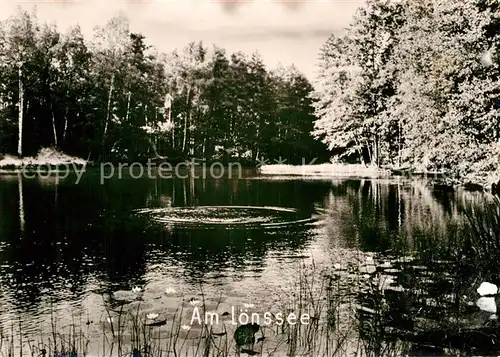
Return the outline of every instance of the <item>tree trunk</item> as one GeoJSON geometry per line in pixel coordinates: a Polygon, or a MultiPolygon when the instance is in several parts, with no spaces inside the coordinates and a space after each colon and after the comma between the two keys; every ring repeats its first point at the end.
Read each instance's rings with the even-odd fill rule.
{"type": "Polygon", "coordinates": [[[20,64],[19,66],[18,75],[19,89],[19,93],[18,124],[18,155],[22,157],[22,146],[23,126],[23,120],[24,112],[23,114],[24,106],[24,91],[22,79],[22,69],[20,64]]]}
{"type": "Polygon", "coordinates": [[[58,143],[57,132],[56,128],[55,117],[53,107],[51,103],[51,108],[52,122],[52,126],[54,138],[54,147],[57,148],[58,148],[58,143]]]}
{"type": "Polygon", "coordinates": [[[368,152],[368,160],[366,160],[372,164],[373,162],[373,158],[372,151],[370,147],[371,146],[369,141],[367,139],[366,142],[366,148],[368,152]]]}
{"type": "Polygon", "coordinates": [[[252,161],[254,164],[257,160],[257,158],[259,154],[259,150],[257,146],[255,146],[252,150],[252,161]]]}
{"type": "Polygon", "coordinates": [[[129,90],[127,101],[127,107],[125,121],[128,122],[129,115],[130,111],[131,93],[129,90]]]}
{"type": "Polygon", "coordinates": [[[207,141],[205,137],[203,144],[202,151],[202,157],[205,158],[206,146],[206,141],[207,141]]]}
{"type": "Polygon", "coordinates": [[[189,139],[190,145],[189,150],[189,154],[194,156],[195,154],[195,143],[194,138],[190,137],[189,139]]]}
{"type": "Polygon", "coordinates": [[[371,163],[372,165],[376,165],[376,146],[375,141],[374,139],[371,143],[371,163]]]}
{"type": "MultiPolygon", "coordinates": [[[[68,125],[68,118],[69,106],[67,105],[65,110],[64,121],[63,138],[62,137],[63,142],[63,146],[64,145],[66,138],[67,131],[68,125]]],[[[78,118],[78,113],[77,116],[78,118]]]]}
{"type": "Polygon", "coordinates": [[[54,138],[54,147],[57,148],[58,146],[57,132],[56,128],[54,112],[52,110],[52,126],[54,138]]]}
{"type": "Polygon", "coordinates": [[[211,135],[212,127],[212,121],[213,115],[215,111],[213,106],[211,106],[210,109],[207,123],[207,127],[206,132],[204,135],[204,140],[203,157],[208,160],[212,155],[213,154],[212,145],[211,135]]]}
{"type": "MultiPolygon", "coordinates": [[[[155,157],[156,158],[162,158],[159,154],[154,140],[151,139],[151,135],[148,134],[148,141],[155,157]]],[[[146,103],[145,108],[145,125],[148,125],[148,119],[147,112],[148,106],[146,103]]],[[[130,95],[129,96],[130,98],[130,95]]]]}
{"type": "Polygon", "coordinates": [[[377,167],[379,167],[379,148],[378,135],[375,135],[373,140],[372,159],[372,164],[376,166],[377,167]]]}
{"type": "Polygon", "coordinates": [[[360,156],[361,164],[364,166],[366,166],[366,162],[365,161],[363,152],[362,147],[359,143],[357,139],[355,137],[355,143],[357,147],[358,155],[360,156]]]}
{"type": "Polygon", "coordinates": [[[161,158],[161,157],[158,153],[158,152],[155,142],[149,137],[148,136],[148,140],[152,150],[155,157],[156,158],[161,158]]]}
{"type": "Polygon", "coordinates": [[[398,167],[401,167],[401,120],[399,117],[398,124],[398,159],[398,167]]]}
{"type": "Polygon", "coordinates": [[[187,133],[188,119],[188,115],[189,117],[189,122],[190,120],[191,112],[190,97],[191,91],[191,87],[188,88],[186,103],[187,111],[184,120],[184,132],[183,139],[182,152],[185,153],[187,138],[187,133]]]}
{"type": "Polygon", "coordinates": [[[172,127],[171,129],[172,133],[172,148],[175,148],[175,124],[173,120],[172,113],[172,108],[169,108],[168,111],[168,121],[171,123],[172,127]]]}
{"type": "Polygon", "coordinates": [[[115,75],[113,74],[111,78],[111,80],[108,97],[107,110],[105,121],[105,122],[101,146],[102,144],[103,153],[104,155],[105,144],[108,127],[110,117],[111,113],[111,101],[114,88],[114,83],[115,75]]]}

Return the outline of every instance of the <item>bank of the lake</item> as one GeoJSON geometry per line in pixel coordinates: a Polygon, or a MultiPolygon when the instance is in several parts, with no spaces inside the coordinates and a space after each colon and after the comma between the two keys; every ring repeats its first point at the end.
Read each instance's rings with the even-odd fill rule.
{"type": "MultiPolygon", "coordinates": [[[[236,328],[230,321],[234,315],[259,319],[262,328],[250,352],[266,355],[315,356],[403,355],[401,351],[422,351],[428,345],[445,355],[447,350],[481,353],[498,352],[497,324],[475,290],[484,282],[500,285],[496,237],[462,235],[470,206],[480,223],[500,222],[484,212],[491,197],[478,192],[438,191],[424,181],[401,178],[374,179],[338,178],[316,180],[260,175],[245,169],[241,178],[188,176],[159,179],[115,175],[101,184],[96,170],[89,170],[77,186],[75,177],[52,179],[0,175],[0,283],[3,287],[1,319],[0,350],[6,355],[40,355],[43,348],[48,355],[123,356],[126,352],[152,356],[234,356],[236,328]],[[312,317],[309,324],[266,324],[266,313],[312,317]],[[219,317],[219,324],[206,326],[192,321],[193,308],[219,317]]],[[[478,231],[500,232],[494,225],[478,231]]]]}
{"type": "Polygon", "coordinates": [[[450,177],[445,171],[433,172],[423,170],[407,169],[400,169],[389,167],[378,167],[370,165],[333,163],[324,163],[326,164],[306,165],[264,165],[259,168],[259,174],[266,176],[300,177],[305,179],[330,178],[360,178],[371,179],[395,177],[401,176],[409,178],[421,178],[430,180],[436,185],[451,189],[458,186],[470,191],[491,191],[497,194],[497,187],[500,187],[499,177],[493,173],[486,175],[470,175],[461,179],[450,177]]]}
{"type": "Polygon", "coordinates": [[[214,164],[221,165],[225,167],[240,167],[244,169],[256,169],[259,174],[266,177],[286,177],[290,178],[299,177],[306,179],[351,178],[359,178],[372,179],[402,176],[409,178],[423,178],[433,182],[433,184],[451,189],[458,186],[471,191],[489,191],[493,193],[498,193],[500,186],[499,175],[495,173],[481,174],[472,174],[459,179],[450,177],[445,171],[432,172],[412,167],[397,168],[388,166],[380,167],[372,165],[336,163],[326,163],[301,165],[279,164],[272,164],[259,166],[259,163],[243,158],[225,158],[221,161],[213,159],[208,160],[192,157],[156,157],[137,162],[94,162],[81,158],[69,155],[52,148],[42,148],[36,156],[22,157],[0,153],[0,175],[13,175],[21,173],[28,173],[32,174],[49,172],[53,174],[69,171],[75,171],[87,168],[105,168],[139,164],[157,167],[162,164],[172,167],[177,165],[189,167],[193,166],[207,169],[214,164]]]}
{"type": "Polygon", "coordinates": [[[306,165],[264,165],[259,168],[259,173],[265,175],[279,175],[302,176],[344,177],[373,178],[384,177],[389,177],[391,174],[391,170],[381,169],[374,166],[369,166],[358,164],[342,164],[324,163],[326,164],[306,165]]]}
{"type": "Polygon", "coordinates": [[[68,166],[69,165],[79,168],[86,166],[89,162],[87,160],[77,157],[71,156],[52,148],[42,148],[36,156],[22,157],[6,154],[0,154],[0,174],[13,174],[23,171],[21,170],[33,171],[40,170],[44,168],[48,171],[53,171],[64,165],[68,166]]]}

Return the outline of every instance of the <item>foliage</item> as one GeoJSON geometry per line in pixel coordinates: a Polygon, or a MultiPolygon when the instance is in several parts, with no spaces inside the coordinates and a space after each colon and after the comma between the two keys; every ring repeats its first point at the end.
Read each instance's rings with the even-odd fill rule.
{"type": "Polygon", "coordinates": [[[182,50],[164,54],[147,44],[145,36],[131,30],[127,18],[120,16],[110,19],[105,26],[96,28],[92,39],[85,39],[77,26],[63,34],[56,27],[41,24],[35,14],[19,10],[16,15],[0,23],[0,148],[0,152],[14,153],[22,138],[23,155],[33,155],[42,147],[52,146],[69,154],[97,160],[143,160],[151,156],[184,157],[191,155],[208,159],[220,156],[227,157],[251,152],[251,158],[277,159],[282,156],[289,161],[298,161],[304,156],[309,160],[326,151],[309,135],[314,121],[312,101],[306,98],[312,90],[311,84],[294,68],[271,72],[265,66],[260,56],[256,53],[249,57],[241,53],[227,55],[224,49],[216,47],[209,49],[200,42],[192,42],[182,50]],[[18,112],[22,118],[22,137],[18,137],[18,112]],[[168,104],[167,95],[173,96],[172,103],[168,104]],[[20,114],[19,105],[25,110],[20,114]]]}
{"type": "Polygon", "coordinates": [[[500,123],[499,100],[500,88],[498,55],[496,51],[500,37],[498,9],[494,3],[476,0],[458,1],[396,1],[377,0],[368,2],[367,6],[359,10],[355,19],[343,36],[332,36],[322,48],[320,86],[315,96],[321,98],[316,108],[317,119],[314,133],[332,148],[340,148],[343,156],[357,152],[358,156],[374,163],[398,165],[408,164],[429,169],[443,169],[463,179],[472,176],[484,175],[498,169],[497,157],[499,134],[497,128],[500,123]]]}

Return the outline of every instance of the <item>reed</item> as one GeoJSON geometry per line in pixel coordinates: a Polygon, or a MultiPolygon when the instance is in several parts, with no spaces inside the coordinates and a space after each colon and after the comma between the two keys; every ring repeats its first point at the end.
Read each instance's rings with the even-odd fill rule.
{"type": "MultiPolygon", "coordinates": [[[[302,263],[298,269],[296,282],[289,291],[278,291],[280,299],[278,310],[293,313],[297,316],[307,313],[311,317],[308,324],[290,324],[286,319],[282,325],[262,326],[253,350],[243,350],[236,346],[233,336],[236,326],[224,321],[216,328],[210,324],[194,325],[187,330],[183,324],[185,313],[182,305],[172,314],[164,325],[152,326],[141,309],[141,301],[129,308],[125,305],[115,308],[104,301],[105,311],[101,319],[102,335],[98,343],[89,328],[91,322],[73,318],[71,326],[60,327],[54,313],[51,319],[51,330],[35,336],[27,336],[21,323],[12,326],[8,331],[0,330],[0,351],[2,356],[61,357],[96,356],[171,357],[189,356],[198,357],[226,357],[246,354],[265,356],[308,356],[312,357],[333,356],[400,356],[406,349],[405,345],[397,342],[391,343],[384,341],[384,328],[382,320],[372,326],[368,333],[357,315],[356,293],[364,285],[360,282],[352,283],[350,294],[340,293],[340,281],[331,271],[319,269],[314,263],[310,264],[302,263]]],[[[199,286],[202,298],[200,306],[204,316],[207,304],[202,286],[199,286]]],[[[379,301],[378,316],[384,316],[384,305],[379,301]]],[[[381,292],[374,292],[374,296],[382,296],[381,292]]],[[[372,289],[381,289],[375,283],[372,289]]]]}

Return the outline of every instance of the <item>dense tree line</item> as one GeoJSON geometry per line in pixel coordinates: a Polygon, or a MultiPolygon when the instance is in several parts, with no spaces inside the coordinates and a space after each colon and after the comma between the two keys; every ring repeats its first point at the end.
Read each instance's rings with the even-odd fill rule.
{"type": "Polygon", "coordinates": [[[342,157],[374,164],[401,166],[410,165],[430,170],[443,169],[463,178],[480,175],[484,177],[498,169],[500,142],[500,71],[498,51],[500,36],[500,9],[498,1],[482,0],[372,0],[364,7],[359,9],[353,22],[342,35],[330,37],[321,50],[321,71],[315,96],[318,100],[315,105],[317,118],[314,134],[342,157]]]}
{"type": "Polygon", "coordinates": [[[189,155],[205,159],[243,157],[255,161],[258,157],[273,160],[281,157],[289,162],[298,162],[325,154],[325,147],[310,136],[315,121],[311,83],[294,67],[268,70],[257,52],[250,56],[240,53],[228,54],[220,47],[207,48],[200,42],[192,42],[182,50],[164,54],[147,44],[145,36],[130,30],[128,20],[121,16],[111,19],[106,25],[95,29],[92,39],[85,38],[78,26],[62,34],[56,27],[41,23],[35,14],[20,10],[16,15],[0,23],[0,152],[33,155],[41,148],[52,146],[69,154],[96,160],[135,160],[161,156],[183,158],[189,155]]]}

